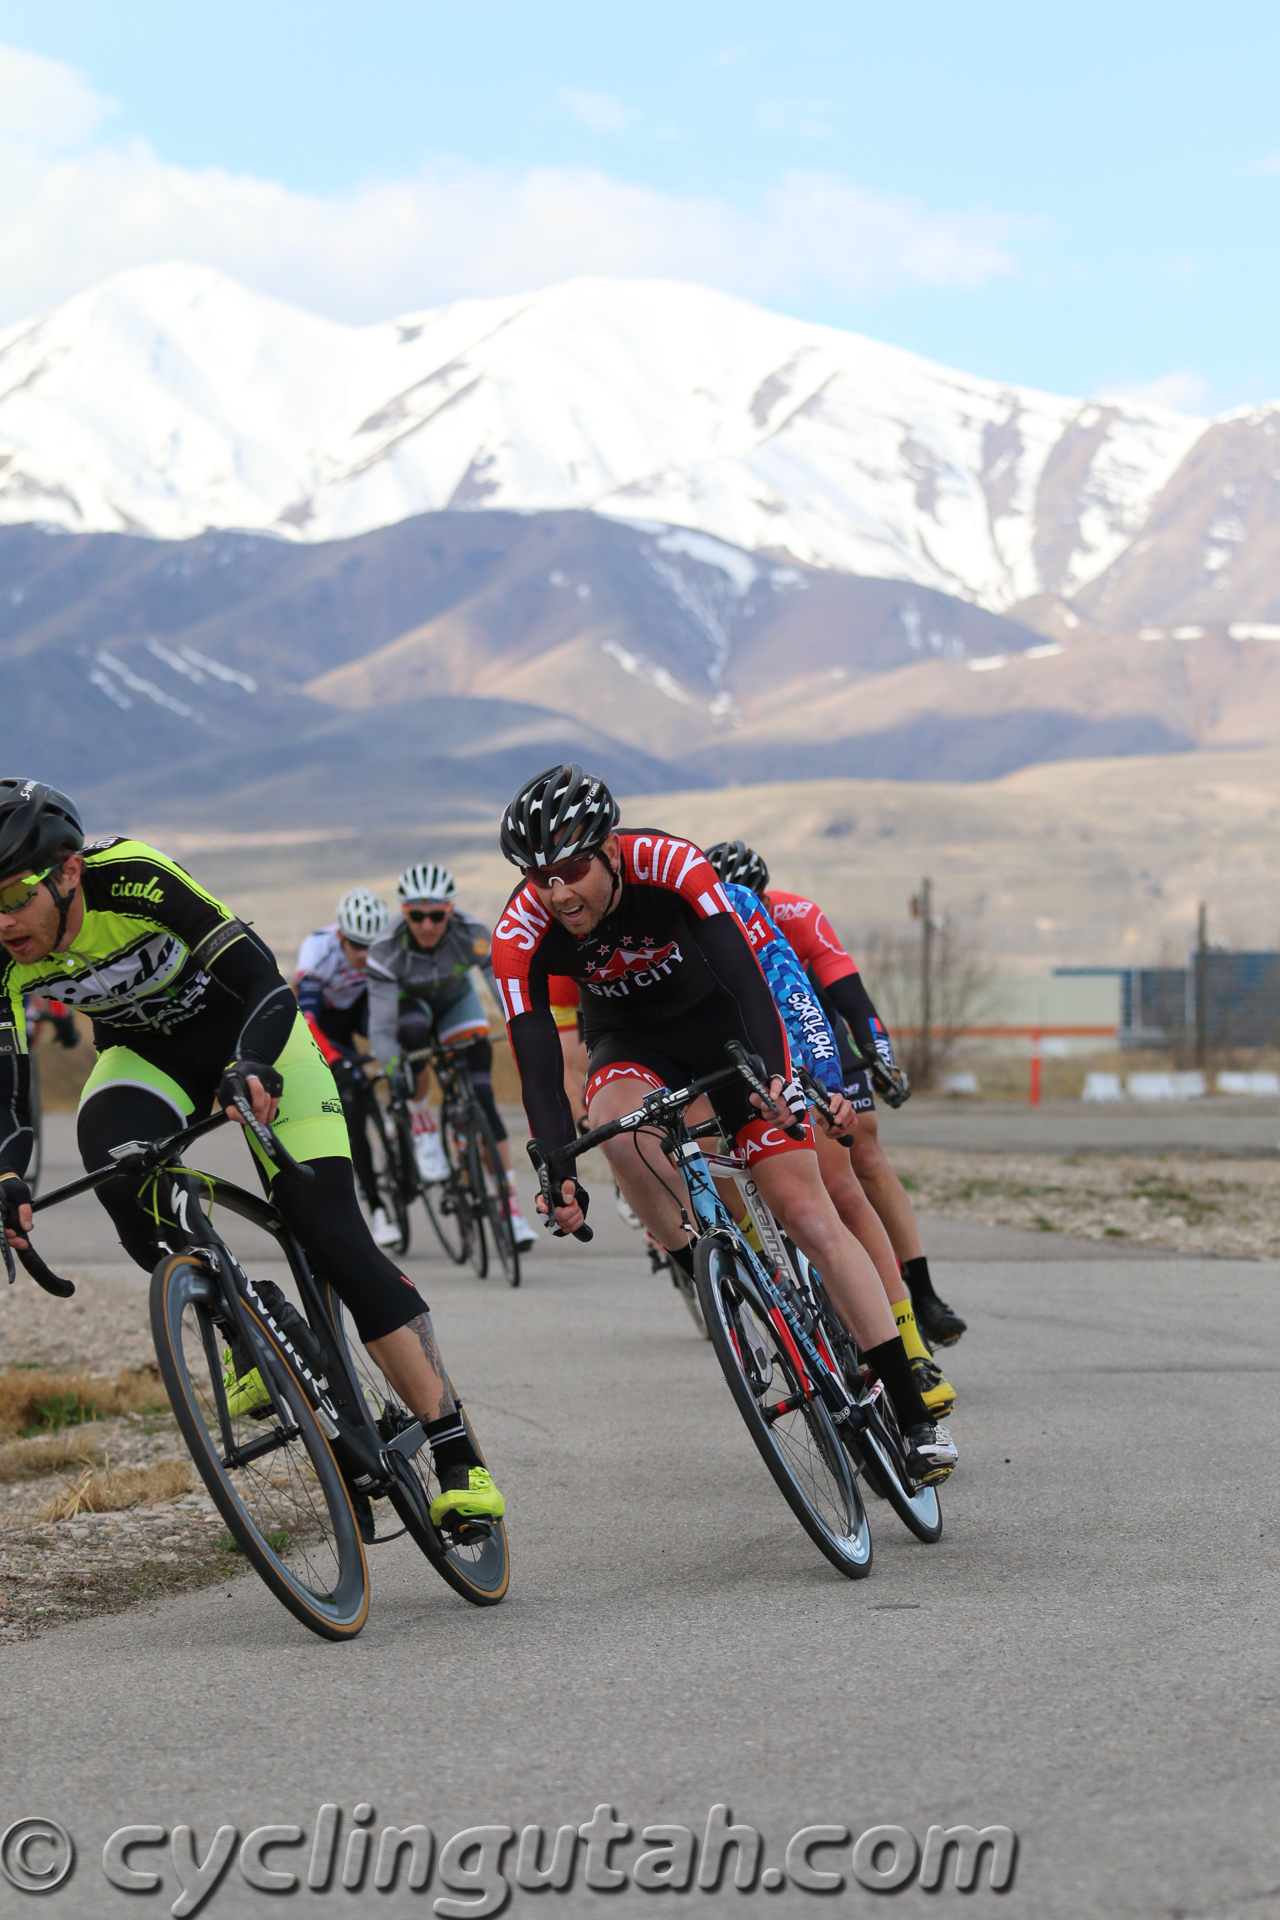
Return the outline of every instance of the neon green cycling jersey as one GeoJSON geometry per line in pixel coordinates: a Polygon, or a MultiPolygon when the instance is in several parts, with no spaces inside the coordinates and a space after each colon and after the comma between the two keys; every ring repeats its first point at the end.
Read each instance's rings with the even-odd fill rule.
{"type": "Polygon", "coordinates": [[[96,1046],[144,1041],[144,1036],[169,1037],[201,1016],[222,1015],[237,1031],[244,1011],[207,970],[212,961],[235,942],[255,938],[234,915],[171,860],[143,842],[114,837],[85,847],[83,876],[84,922],[69,949],[34,962],[19,962],[0,951],[0,1025],[11,1029],[25,1052],[22,996],[34,993],[57,999],[93,1018],[96,1046]]]}
{"type": "Polygon", "coordinates": [[[38,961],[19,962],[0,947],[0,1167],[25,1167],[30,1138],[24,995],[37,993],[89,1015],[97,1052],[124,1047],[189,1091],[192,1100],[208,1098],[227,1064],[238,1056],[273,1063],[288,1043],[296,1018],[296,1004],[263,940],[172,860],[144,843],[119,836],[87,845],[81,883],[85,912],[69,948],[38,961]]]}

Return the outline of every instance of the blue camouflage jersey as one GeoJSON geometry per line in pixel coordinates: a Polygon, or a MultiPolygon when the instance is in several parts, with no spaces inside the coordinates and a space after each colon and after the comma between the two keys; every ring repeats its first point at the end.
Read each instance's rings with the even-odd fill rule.
{"type": "Polygon", "coordinates": [[[725,883],[725,890],[746,931],[785,1026],[794,1061],[802,1064],[830,1093],[842,1093],[844,1081],[836,1039],[798,957],[759,897],[741,884],[725,883]]]}

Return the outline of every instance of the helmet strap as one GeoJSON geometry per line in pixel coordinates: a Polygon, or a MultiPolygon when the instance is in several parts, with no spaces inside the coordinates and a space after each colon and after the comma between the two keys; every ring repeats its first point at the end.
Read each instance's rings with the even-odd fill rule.
{"type": "Polygon", "coordinates": [[[74,885],[65,893],[59,893],[54,883],[55,876],[61,872],[61,867],[57,867],[53,873],[45,877],[43,884],[49,892],[58,910],[58,928],[53,948],[54,952],[59,948],[66,934],[67,922],[77,889],[74,885]]]}

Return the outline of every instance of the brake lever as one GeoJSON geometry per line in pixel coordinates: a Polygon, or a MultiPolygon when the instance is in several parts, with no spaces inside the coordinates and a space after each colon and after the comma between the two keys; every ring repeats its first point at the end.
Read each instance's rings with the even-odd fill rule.
{"type": "MultiPolygon", "coordinates": [[[[558,1226],[555,1221],[556,1198],[554,1194],[550,1159],[539,1141],[531,1139],[527,1143],[526,1150],[538,1176],[541,1193],[547,1205],[547,1217],[553,1237],[566,1237],[566,1231],[558,1226]]],[[[573,1237],[584,1243],[590,1243],[594,1238],[594,1230],[585,1224],[573,1231],[573,1237]]],[[[562,1196],[557,1204],[564,1204],[562,1196]]]]}
{"type": "MultiPolygon", "coordinates": [[[[725,1051],[736,1066],[750,1090],[760,1096],[765,1103],[764,1112],[774,1106],[774,1099],[768,1085],[759,1076],[765,1070],[763,1060],[747,1051],[739,1042],[731,1040],[726,1042],[725,1051]]],[[[798,1123],[782,1128],[788,1137],[797,1140],[804,1140],[805,1129],[798,1123]]]]}
{"type": "MultiPolygon", "coordinates": [[[[834,1129],[835,1123],[827,1091],[805,1067],[798,1066],[797,1077],[811,1105],[816,1108],[820,1116],[834,1129]]],[[[851,1148],[854,1143],[854,1136],[848,1132],[834,1133],[834,1138],[842,1147],[851,1148]]]]}
{"type": "Polygon", "coordinates": [[[234,1094],[232,1103],[264,1153],[285,1177],[304,1183],[314,1179],[314,1168],[299,1164],[282,1144],[270,1126],[255,1117],[246,1091],[239,1091],[234,1094]]]}

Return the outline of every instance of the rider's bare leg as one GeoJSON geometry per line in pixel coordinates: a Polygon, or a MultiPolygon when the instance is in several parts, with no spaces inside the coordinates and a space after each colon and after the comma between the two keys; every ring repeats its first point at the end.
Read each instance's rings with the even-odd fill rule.
{"type": "Polygon", "coordinates": [[[853,1146],[850,1155],[853,1170],[885,1228],[894,1253],[903,1264],[923,1255],[923,1247],[911,1202],[891,1167],[879,1138],[877,1117],[874,1111],[860,1111],[857,1115],[853,1146]]]}
{"type": "Polygon", "coordinates": [[[763,1199],[786,1232],[821,1274],[823,1282],[840,1317],[862,1349],[873,1348],[896,1338],[896,1326],[882,1283],[869,1255],[843,1224],[823,1185],[815,1151],[802,1148],[757,1161],[752,1171],[763,1199]]]}
{"type": "MultiPolygon", "coordinates": [[[[681,1223],[680,1201],[689,1212],[685,1184],[663,1155],[658,1133],[622,1134],[602,1147],[610,1169],[628,1203],[658,1241],[670,1252],[690,1245],[681,1223]]],[[[653,1088],[646,1082],[630,1077],[607,1082],[592,1098],[588,1115],[590,1126],[596,1127],[635,1111],[653,1088]]]]}
{"type": "Polygon", "coordinates": [[[853,1172],[849,1150],[815,1124],[819,1170],[826,1189],[842,1221],[871,1257],[890,1305],[911,1298],[884,1225],[853,1172]]]}
{"type": "Polygon", "coordinates": [[[429,1312],[424,1312],[408,1323],[379,1338],[367,1341],[367,1350],[402,1400],[418,1418],[424,1421],[435,1420],[453,1412],[456,1404],[448,1386],[429,1312]]]}

